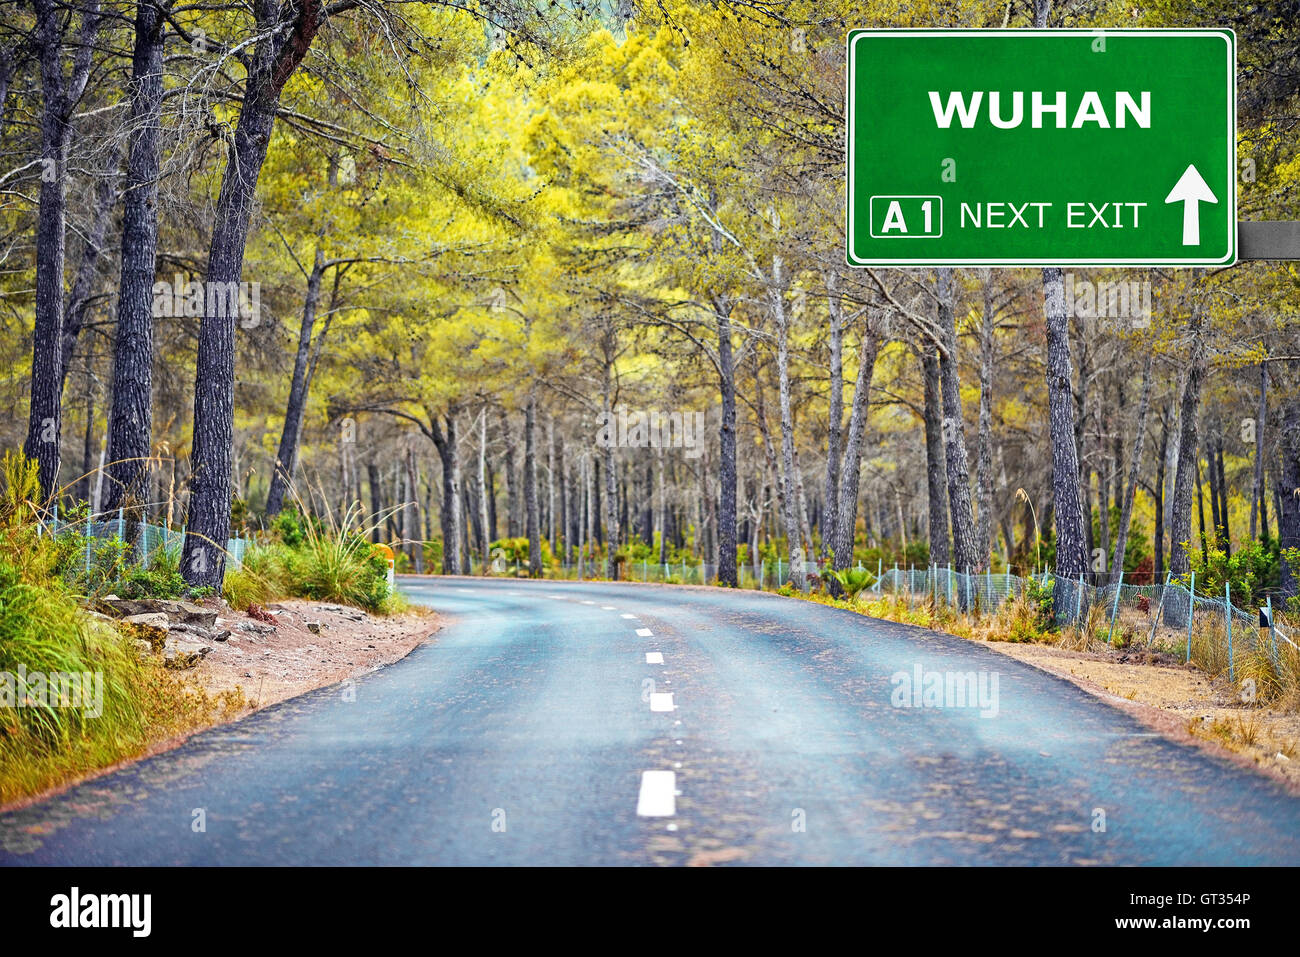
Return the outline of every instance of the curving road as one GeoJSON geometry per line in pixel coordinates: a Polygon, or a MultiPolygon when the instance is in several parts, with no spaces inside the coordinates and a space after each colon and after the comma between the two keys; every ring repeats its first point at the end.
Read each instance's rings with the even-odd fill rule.
{"type": "Polygon", "coordinates": [[[402,661],[344,686],[322,689],[197,736],[182,747],[73,789],[47,802],[0,817],[0,864],[561,864],[1047,864],[1300,864],[1300,802],[1266,779],[1161,737],[1070,684],[970,642],[812,604],[750,593],[649,586],[458,579],[405,579],[403,589],[451,619],[438,635],[402,661]]]}

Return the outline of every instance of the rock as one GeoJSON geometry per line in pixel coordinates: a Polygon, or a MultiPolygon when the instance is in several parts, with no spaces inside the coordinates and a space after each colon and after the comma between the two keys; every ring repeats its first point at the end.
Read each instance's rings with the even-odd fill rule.
{"type": "Polygon", "coordinates": [[[165,631],[169,626],[169,620],[166,614],[156,612],[137,614],[128,616],[122,620],[126,623],[136,625],[161,629],[165,631]]]}
{"type": "Polygon", "coordinates": [[[272,634],[276,632],[276,626],[249,620],[251,621],[239,621],[234,623],[234,627],[240,631],[251,634],[272,634]]]}
{"type": "Polygon", "coordinates": [[[304,623],[309,632],[313,634],[320,634],[322,630],[322,624],[317,621],[308,621],[304,623]]]}
{"type": "Polygon", "coordinates": [[[145,658],[149,657],[154,653],[155,649],[153,644],[145,639],[131,639],[140,657],[145,658]]]}
{"type": "MultiPolygon", "coordinates": [[[[153,651],[161,650],[169,632],[165,616],[160,616],[163,622],[161,626],[155,623],[156,619],[149,621],[138,621],[124,620],[117,623],[119,630],[126,636],[131,639],[148,643],[153,651]]],[[[139,617],[151,620],[154,616],[144,615],[139,617]]]]}
{"type": "Polygon", "coordinates": [[[176,669],[186,669],[194,667],[212,650],[210,646],[192,641],[169,637],[164,644],[163,653],[165,667],[176,669]]]}
{"type": "Polygon", "coordinates": [[[1290,758],[1286,755],[1280,751],[1276,753],[1275,758],[1280,761],[1289,762],[1290,758]]]}
{"type": "Polygon", "coordinates": [[[231,632],[227,629],[214,627],[209,628],[177,622],[169,625],[169,634],[193,635],[198,641],[225,641],[229,639],[231,632]]]}
{"type": "Polygon", "coordinates": [[[118,618],[125,619],[142,615],[157,614],[165,615],[169,621],[211,627],[215,624],[217,613],[216,608],[206,608],[186,601],[166,599],[123,599],[110,596],[99,600],[98,604],[101,611],[118,618]]]}

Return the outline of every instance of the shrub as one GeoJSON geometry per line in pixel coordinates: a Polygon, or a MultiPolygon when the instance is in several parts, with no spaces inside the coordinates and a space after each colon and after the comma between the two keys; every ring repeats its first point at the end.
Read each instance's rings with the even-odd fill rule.
{"type": "Polygon", "coordinates": [[[180,571],[180,549],[159,549],[151,555],[147,568],[144,564],[131,565],[126,568],[112,591],[124,598],[177,598],[187,593],[188,586],[180,571]]]}
{"type": "Polygon", "coordinates": [[[7,672],[4,691],[22,693],[14,678],[22,671],[50,676],[58,674],[102,676],[103,712],[94,722],[82,708],[56,707],[28,698],[29,707],[19,702],[4,702],[15,706],[0,709],[4,738],[27,737],[51,748],[91,731],[123,725],[138,732],[141,718],[129,692],[139,665],[121,637],[113,628],[92,621],[55,579],[38,586],[23,581],[18,567],[0,560],[0,672],[7,672]]]}
{"type": "Polygon", "coordinates": [[[1034,610],[1034,626],[1040,631],[1055,630],[1056,624],[1054,606],[1055,580],[1049,577],[1041,582],[1033,578],[1027,579],[1024,597],[1034,610]]]}
{"type": "Polygon", "coordinates": [[[238,610],[246,610],[252,605],[265,604],[287,594],[283,579],[284,570],[282,561],[276,550],[280,546],[253,546],[246,551],[240,566],[227,569],[223,583],[223,595],[232,607],[238,610]]]}
{"type": "Polygon", "coordinates": [[[846,593],[851,601],[855,600],[860,592],[874,584],[876,575],[871,570],[851,568],[842,570],[832,570],[830,574],[846,593]]]}

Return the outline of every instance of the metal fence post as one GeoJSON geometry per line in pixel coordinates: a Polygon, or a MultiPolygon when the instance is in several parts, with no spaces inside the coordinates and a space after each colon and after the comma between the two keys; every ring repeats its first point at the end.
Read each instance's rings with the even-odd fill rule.
{"type": "Polygon", "coordinates": [[[1163,607],[1169,584],[1171,577],[1171,572],[1167,571],[1166,580],[1162,589],[1157,613],[1153,620],[1153,623],[1148,641],[1148,645],[1152,644],[1154,640],[1154,635],[1163,612],[1163,607]]]}
{"type": "Polygon", "coordinates": [[[1195,595],[1194,591],[1195,585],[1195,573],[1193,570],[1190,574],[1189,607],[1187,639],[1186,655],[1185,662],[1190,662],[1193,628],[1195,595]]]}
{"type": "Polygon", "coordinates": [[[1078,583],[1078,590],[1076,596],[1076,618],[1075,616],[1076,629],[1080,627],[1082,607],[1082,600],[1084,592],[1084,576],[1080,572],[1078,583]]]}
{"type": "Polygon", "coordinates": [[[882,557],[878,556],[878,566],[876,588],[879,594],[882,590],[883,561],[882,557]]]}
{"type": "Polygon", "coordinates": [[[1225,617],[1228,647],[1229,667],[1229,673],[1230,683],[1235,681],[1233,655],[1232,622],[1232,606],[1230,596],[1230,582],[1225,581],[1225,617]]]}
{"type": "Polygon", "coordinates": [[[1116,584],[1116,590],[1113,603],[1111,623],[1107,641],[1108,645],[1112,642],[1118,610],[1118,606],[1122,587],[1122,581],[1123,573],[1121,572],[1119,583],[1116,584]]]}
{"type": "Polygon", "coordinates": [[[1269,623],[1270,638],[1272,647],[1272,657],[1275,668],[1278,663],[1278,657],[1276,639],[1276,633],[1271,602],[1271,594],[1267,598],[1268,619],[1269,623]]]}

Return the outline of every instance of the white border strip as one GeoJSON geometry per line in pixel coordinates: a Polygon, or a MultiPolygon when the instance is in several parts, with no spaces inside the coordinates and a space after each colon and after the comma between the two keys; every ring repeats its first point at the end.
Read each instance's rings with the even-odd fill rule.
{"type": "Polygon", "coordinates": [[[846,264],[851,267],[896,267],[929,268],[940,266],[1088,266],[1103,267],[1169,265],[1199,266],[1234,265],[1238,261],[1236,185],[1236,32],[1228,28],[1193,30],[1153,28],[1141,29],[1062,28],[1056,29],[933,29],[926,30],[852,29],[846,35],[847,78],[845,89],[846,169],[847,187],[845,196],[846,264]],[[1229,249],[1221,259],[1193,258],[1162,258],[1093,259],[1071,258],[1047,259],[1012,258],[994,259],[883,259],[860,260],[854,258],[852,206],[854,158],[854,115],[850,108],[854,81],[854,44],[861,38],[888,36],[936,36],[959,38],[982,37],[1122,36],[1221,37],[1228,48],[1227,76],[1229,88],[1227,166],[1231,180],[1227,206],[1229,249]]]}

